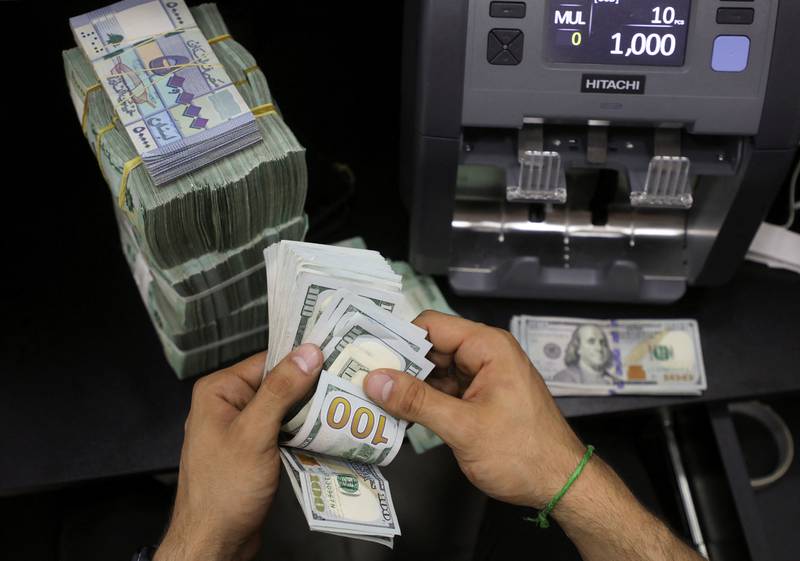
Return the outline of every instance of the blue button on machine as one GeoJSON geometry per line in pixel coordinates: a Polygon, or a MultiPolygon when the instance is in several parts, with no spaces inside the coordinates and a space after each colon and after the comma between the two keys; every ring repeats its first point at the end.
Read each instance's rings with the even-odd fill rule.
{"type": "Polygon", "coordinates": [[[741,72],[745,70],[748,64],[750,45],[750,39],[746,36],[739,36],[726,35],[715,38],[712,57],[712,70],[719,72],[741,72]]]}

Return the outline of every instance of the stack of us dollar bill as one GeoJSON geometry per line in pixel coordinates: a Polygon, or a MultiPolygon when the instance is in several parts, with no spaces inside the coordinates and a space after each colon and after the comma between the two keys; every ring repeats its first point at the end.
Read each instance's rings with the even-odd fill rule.
{"type": "Polygon", "coordinates": [[[405,434],[406,422],[393,417],[367,398],[362,387],[366,374],[376,368],[389,368],[404,371],[424,381],[435,366],[425,357],[431,346],[425,331],[395,314],[402,299],[401,278],[377,252],[363,249],[281,241],[265,249],[269,307],[269,356],[266,366],[267,372],[295,347],[307,342],[319,345],[323,355],[323,368],[315,392],[289,412],[282,427],[284,435],[282,457],[311,529],[392,545],[392,537],[400,533],[388,485],[377,466],[386,466],[398,453],[405,434]]]}
{"type": "MultiPolygon", "coordinates": [[[[401,261],[391,261],[390,266],[394,272],[402,277],[402,299],[395,310],[398,316],[410,321],[426,310],[433,310],[451,315],[458,315],[450,306],[433,278],[427,275],[418,274],[408,263],[401,261]]],[[[444,444],[443,440],[432,431],[423,425],[416,423],[405,431],[408,439],[416,453],[420,454],[444,444]]],[[[364,239],[360,237],[353,237],[341,241],[334,245],[363,249],[368,249],[364,239]]]]}
{"type": "MultiPolygon", "coordinates": [[[[401,261],[390,261],[390,265],[393,271],[401,276],[403,298],[398,305],[397,315],[410,321],[417,317],[424,310],[433,310],[452,315],[458,315],[449,305],[433,278],[427,275],[418,274],[408,263],[401,261]]],[[[333,244],[337,246],[363,249],[367,249],[366,243],[362,237],[352,237],[333,244]]]]}
{"type": "Polygon", "coordinates": [[[303,239],[308,225],[303,212],[307,186],[304,151],[278,112],[265,77],[252,56],[229,33],[216,7],[210,3],[187,9],[183,1],[127,0],[72,19],[73,32],[80,47],[63,52],[66,79],[81,127],[111,193],[123,250],[168,360],[179,377],[193,376],[264,347],[267,334],[267,288],[263,270],[263,248],[281,239],[303,239]],[[142,137],[161,148],[161,154],[193,155],[184,167],[173,160],[147,160],[142,137]],[[257,128],[257,138],[222,126],[222,115],[235,120],[234,113],[257,128]],[[183,148],[170,152],[179,143],[183,148]]]}
{"type": "Polygon", "coordinates": [[[707,386],[697,321],[688,319],[666,320],[602,320],[525,316],[514,316],[511,321],[510,329],[542,376],[553,396],[631,395],[700,395],[707,386]]]}

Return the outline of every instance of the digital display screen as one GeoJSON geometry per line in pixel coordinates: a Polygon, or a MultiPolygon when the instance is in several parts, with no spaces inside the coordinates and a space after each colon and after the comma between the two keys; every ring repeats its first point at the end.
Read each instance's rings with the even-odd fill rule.
{"type": "Polygon", "coordinates": [[[623,65],[682,66],[685,58],[691,0],[548,0],[547,23],[548,58],[554,62],[623,65]]]}

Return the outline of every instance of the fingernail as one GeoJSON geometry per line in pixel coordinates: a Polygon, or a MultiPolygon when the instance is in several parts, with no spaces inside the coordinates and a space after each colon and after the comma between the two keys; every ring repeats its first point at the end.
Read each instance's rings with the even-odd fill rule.
{"type": "Polygon", "coordinates": [[[315,345],[308,343],[298,346],[293,352],[291,359],[305,374],[310,374],[319,367],[322,361],[322,356],[320,351],[315,345]]]}
{"type": "Polygon", "coordinates": [[[365,390],[368,396],[377,401],[385,402],[388,398],[391,392],[394,382],[394,381],[389,375],[378,372],[370,376],[367,380],[365,390]]]}

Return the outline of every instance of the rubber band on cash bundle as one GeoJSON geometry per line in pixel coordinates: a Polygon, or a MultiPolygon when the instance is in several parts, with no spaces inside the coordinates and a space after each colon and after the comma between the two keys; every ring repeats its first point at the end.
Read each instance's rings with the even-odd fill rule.
{"type": "Polygon", "coordinates": [[[208,45],[212,45],[215,43],[226,40],[230,39],[233,37],[231,35],[226,33],[227,34],[222,34],[214,37],[207,40],[208,45]]]}
{"type": "Polygon", "coordinates": [[[98,82],[87,88],[84,94],[84,98],[83,109],[81,119],[81,125],[82,129],[86,134],[86,124],[88,116],[88,109],[89,95],[91,92],[101,88],[101,84],[98,82]]]}
{"type": "Polygon", "coordinates": [[[265,103],[267,104],[262,104],[255,107],[251,108],[251,111],[256,118],[261,117],[265,115],[278,112],[272,103],[265,103]]]}
{"type": "Polygon", "coordinates": [[[118,197],[118,205],[120,209],[127,210],[124,205],[127,188],[128,177],[132,171],[134,169],[141,164],[143,160],[141,156],[136,156],[124,164],[120,184],[120,191],[118,197]]]}

